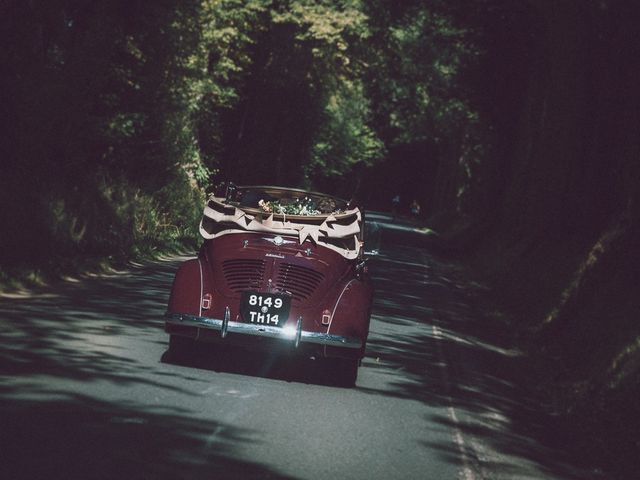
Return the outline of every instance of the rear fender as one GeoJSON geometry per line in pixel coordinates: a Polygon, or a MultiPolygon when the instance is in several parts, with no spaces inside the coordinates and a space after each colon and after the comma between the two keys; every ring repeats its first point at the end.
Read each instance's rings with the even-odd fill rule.
{"type": "Polygon", "coordinates": [[[168,304],[168,313],[178,313],[202,316],[203,304],[203,295],[205,292],[205,279],[206,275],[205,268],[205,262],[199,258],[189,260],[182,264],[175,275],[168,304]]]}
{"type": "MultiPolygon", "coordinates": [[[[355,337],[362,340],[363,346],[360,352],[360,357],[364,356],[364,352],[369,330],[371,305],[373,292],[370,283],[356,279],[353,279],[345,286],[337,300],[330,322],[327,333],[349,337],[355,337]]],[[[325,347],[325,354],[328,356],[334,356],[331,352],[335,349],[331,347],[325,347]]]]}

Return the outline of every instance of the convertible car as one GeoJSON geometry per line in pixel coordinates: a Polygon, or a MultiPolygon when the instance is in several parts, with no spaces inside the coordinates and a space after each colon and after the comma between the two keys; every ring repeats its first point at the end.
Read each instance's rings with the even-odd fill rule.
{"type": "Polygon", "coordinates": [[[280,187],[228,185],[224,195],[208,198],[199,230],[205,240],[196,258],[185,262],[175,275],[166,315],[165,329],[169,336],[169,354],[177,358],[189,354],[195,342],[222,344],[316,359],[325,363],[336,384],[351,386],[355,384],[359,364],[364,355],[369,328],[372,290],[364,255],[364,214],[356,205],[328,195],[280,187]]]}

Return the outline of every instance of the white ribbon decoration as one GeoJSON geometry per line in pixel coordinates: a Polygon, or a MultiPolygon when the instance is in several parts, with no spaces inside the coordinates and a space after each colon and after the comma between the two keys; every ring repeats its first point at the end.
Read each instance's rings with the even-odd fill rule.
{"type": "Polygon", "coordinates": [[[358,235],[360,231],[362,215],[358,208],[348,210],[337,218],[335,214],[331,214],[319,225],[292,222],[283,216],[283,221],[274,220],[274,215],[270,214],[266,219],[259,218],[238,208],[227,205],[216,198],[210,198],[205,207],[199,229],[203,238],[211,239],[232,233],[251,232],[264,232],[282,235],[297,236],[300,244],[308,240],[337,252],[348,259],[354,259],[358,257],[361,247],[358,235]],[[325,238],[348,238],[353,235],[354,249],[346,249],[321,241],[325,238]],[[234,224],[234,227],[224,229],[217,233],[212,233],[204,227],[205,219],[218,223],[234,224]],[[355,220],[346,226],[338,224],[339,219],[343,219],[350,216],[355,216],[355,220]],[[232,214],[222,213],[230,208],[234,209],[232,214]],[[212,203],[217,206],[218,210],[210,207],[212,203]]]}

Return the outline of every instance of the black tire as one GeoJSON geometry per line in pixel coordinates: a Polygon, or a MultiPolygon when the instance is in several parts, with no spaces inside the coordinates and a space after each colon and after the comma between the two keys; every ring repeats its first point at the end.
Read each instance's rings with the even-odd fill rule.
{"type": "Polygon", "coordinates": [[[353,388],[356,383],[360,359],[341,359],[333,359],[332,362],[331,374],[334,385],[345,388],[353,388]]]}
{"type": "Polygon", "coordinates": [[[169,353],[171,361],[183,361],[187,359],[192,356],[195,344],[193,339],[176,335],[170,335],[169,342],[169,353]]]}

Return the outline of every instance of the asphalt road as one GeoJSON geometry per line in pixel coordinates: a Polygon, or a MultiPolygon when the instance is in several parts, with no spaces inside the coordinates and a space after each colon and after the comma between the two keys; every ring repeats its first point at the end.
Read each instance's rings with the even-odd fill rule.
{"type": "Polygon", "coordinates": [[[583,479],[593,472],[578,469],[562,447],[568,439],[548,437],[548,418],[540,416],[517,380],[518,352],[508,348],[508,336],[484,326],[471,301],[482,289],[466,280],[460,269],[430,253],[427,236],[407,225],[377,214],[369,216],[374,234],[370,238],[381,253],[370,262],[376,289],[370,339],[355,389],[331,387],[314,362],[290,362],[265,356],[226,352],[213,356],[198,350],[188,366],[168,362],[162,319],[174,270],[184,258],[173,258],[111,274],[65,282],[41,292],[0,296],[0,478],[5,479],[166,479],[243,478],[252,479],[517,479],[534,478],[583,479]]]}

